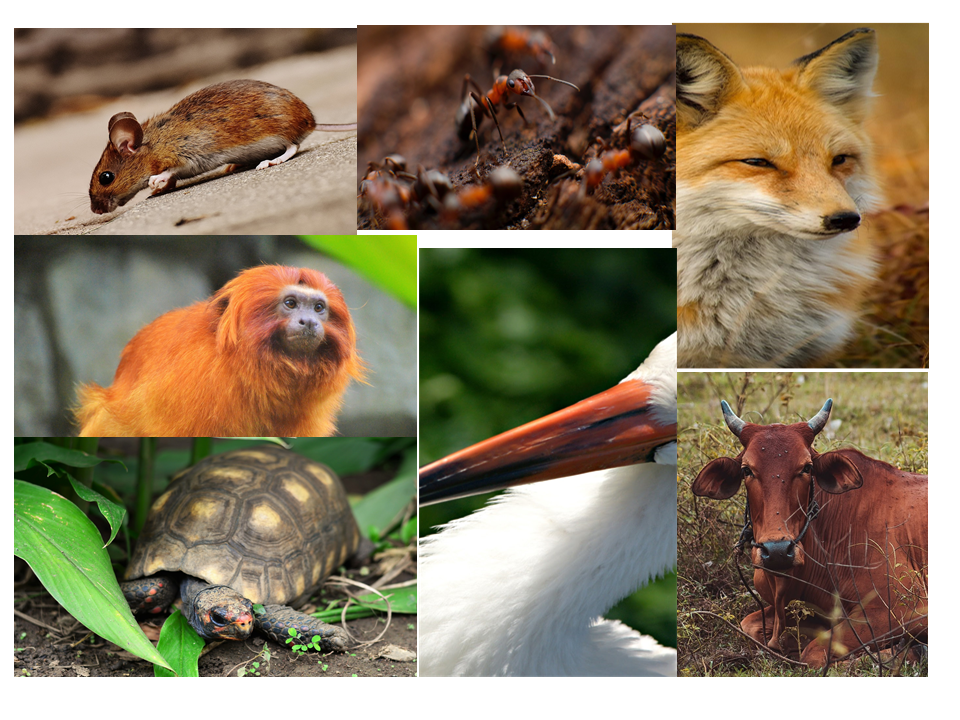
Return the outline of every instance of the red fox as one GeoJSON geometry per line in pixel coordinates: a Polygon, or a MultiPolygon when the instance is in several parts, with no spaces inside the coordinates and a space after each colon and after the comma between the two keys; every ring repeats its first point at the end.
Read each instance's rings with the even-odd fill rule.
{"type": "Polygon", "coordinates": [[[701,36],[677,35],[677,225],[673,242],[678,254],[678,361],[680,367],[810,367],[840,353],[852,334],[861,299],[874,280],[875,264],[867,239],[857,232],[863,213],[879,205],[879,191],[872,172],[870,142],[863,126],[878,62],[876,34],[863,27],[798,60],[788,69],[740,68],[725,54],[701,36]]]}

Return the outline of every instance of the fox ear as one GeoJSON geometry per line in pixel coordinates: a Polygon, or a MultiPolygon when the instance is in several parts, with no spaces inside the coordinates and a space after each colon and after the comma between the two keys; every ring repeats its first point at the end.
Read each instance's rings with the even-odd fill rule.
{"type": "Polygon", "coordinates": [[[716,113],[731,95],[741,90],[745,83],[738,67],[728,56],[702,37],[678,32],[676,50],[677,80],[677,111],[679,124],[688,128],[696,127],[716,113]]]}
{"type": "Polygon", "coordinates": [[[859,28],[844,35],[820,50],[796,60],[794,64],[799,70],[797,83],[814,91],[825,100],[858,119],[862,119],[866,116],[869,100],[873,95],[872,86],[878,63],[877,36],[871,28],[859,28]]]}

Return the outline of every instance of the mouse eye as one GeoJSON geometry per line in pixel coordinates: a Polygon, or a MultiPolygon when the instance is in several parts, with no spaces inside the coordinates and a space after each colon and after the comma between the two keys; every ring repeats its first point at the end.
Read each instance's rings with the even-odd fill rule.
{"type": "Polygon", "coordinates": [[[99,181],[102,186],[107,186],[111,184],[115,179],[115,173],[108,171],[104,171],[98,176],[99,181]]]}

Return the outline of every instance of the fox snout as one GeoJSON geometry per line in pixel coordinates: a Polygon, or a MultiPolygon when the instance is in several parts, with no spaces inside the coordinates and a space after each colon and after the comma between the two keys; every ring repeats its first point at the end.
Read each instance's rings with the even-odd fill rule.
{"type": "Polygon", "coordinates": [[[850,231],[858,227],[861,221],[861,216],[856,212],[844,211],[825,216],[823,218],[823,228],[827,231],[833,233],[840,233],[850,231]]]}

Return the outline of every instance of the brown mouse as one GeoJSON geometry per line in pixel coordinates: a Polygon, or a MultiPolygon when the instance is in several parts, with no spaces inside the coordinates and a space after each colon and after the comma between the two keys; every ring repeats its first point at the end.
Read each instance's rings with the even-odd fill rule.
{"type": "Polygon", "coordinates": [[[358,124],[317,124],[308,106],[288,90],[257,80],[232,80],[208,86],[186,97],[168,110],[141,123],[129,112],[117,113],[108,122],[109,141],[92,175],[89,192],[92,212],[99,214],[108,213],[125,204],[148,184],[154,194],[172,190],[178,181],[227,165],[228,172],[255,165],[259,169],[283,163],[295,154],[305,138],[316,129],[327,131],[355,131],[358,124]]]}

